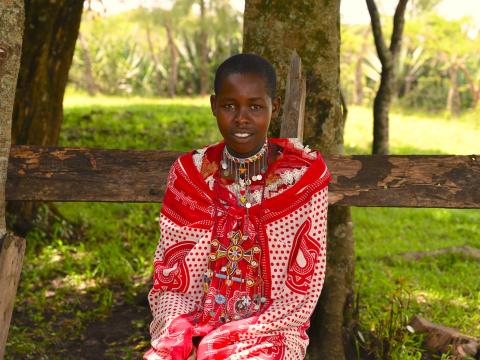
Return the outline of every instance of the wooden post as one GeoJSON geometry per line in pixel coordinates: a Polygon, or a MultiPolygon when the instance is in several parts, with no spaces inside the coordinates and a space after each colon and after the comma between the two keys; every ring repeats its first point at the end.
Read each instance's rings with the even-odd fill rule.
{"type": "Polygon", "coordinates": [[[0,241],[0,328],[0,359],[3,359],[5,353],[6,339],[7,341],[9,327],[13,310],[15,297],[22,267],[23,258],[26,244],[25,239],[6,233],[0,241]]]}
{"type": "Polygon", "coordinates": [[[301,59],[295,49],[292,53],[290,60],[290,67],[287,80],[281,123],[280,138],[296,138],[303,143],[304,116],[306,93],[306,80],[302,75],[302,68],[301,59]]]}
{"type": "Polygon", "coordinates": [[[22,264],[25,247],[25,240],[7,233],[5,217],[5,189],[8,163],[11,141],[11,134],[12,114],[15,91],[20,62],[24,19],[24,7],[23,0],[0,1],[0,124],[0,359],[4,359],[6,342],[13,308],[14,301],[22,264]]]}

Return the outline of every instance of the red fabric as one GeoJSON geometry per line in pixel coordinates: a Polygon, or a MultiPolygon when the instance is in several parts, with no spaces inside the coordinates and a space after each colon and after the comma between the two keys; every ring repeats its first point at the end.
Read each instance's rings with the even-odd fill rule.
{"type": "MultiPolygon", "coordinates": [[[[266,199],[249,209],[248,214],[232,200],[230,192],[217,181],[211,190],[193,160],[193,152],[180,157],[174,164],[169,174],[161,216],[161,236],[154,260],[154,285],[148,297],[154,318],[151,325],[152,347],[145,355],[145,359],[186,359],[193,349],[192,337],[201,337],[197,352],[197,359],[302,359],[309,340],[305,332],[323,284],[325,270],[326,244],[327,187],[330,176],[319,153],[310,153],[286,139],[269,140],[284,149],[275,163],[270,165],[264,180],[266,182],[281,169],[309,166],[303,176],[293,185],[278,195],[266,199]],[[257,313],[251,314],[238,307],[242,299],[252,299],[252,289],[236,282],[230,287],[226,303],[221,305],[215,302],[215,295],[227,293],[223,282],[214,277],[207,287],[203,281],[208,269],[208,256],[222,246],[212,240],[226,244],[228,234],[234,228],[255,236],[261,249],[260,253],[248,252],[255,244],[246,240],[242,245],[245,258],[237,264],[236,270],[247,278],[259,276],[263,284],[265,301],[257,313]],[[229,322],[220,321],[225,313],[239,317],[229,322]],[[251,263],[259,260],[259,266],[255,269],[251,263]]],[[[205,157],[212,165],[210,171],[214,173],[224,147],[223,143],[210,146],[205,152],[205,157]]],[[[229,264],[222,257],[216,264],[215,272],[229,264]]]]}

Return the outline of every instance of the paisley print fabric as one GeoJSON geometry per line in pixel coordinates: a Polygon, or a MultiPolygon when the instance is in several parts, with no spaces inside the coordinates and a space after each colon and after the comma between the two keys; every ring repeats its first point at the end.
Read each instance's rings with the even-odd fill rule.
{"type": "Polygon", "coordinates": [[[154,268],[154,283],[148,297],[153,317],[150,329],[152,339],[151,348],[143,357],[148,360],[171,359],[187,359],[195,346],[197,359],[303,359],[309,341],[306,334],[310,318],[322,289],[326,265],[326,230],[329,174],[321,155],[287,139],[270,139],[279,152],[275,164],[270,164],[265,178],[254,191],[270,186],[271,190],[247,211],[236,204],[228,185],[217,176],[224,143],[219,143],[180,157],[173,165],[168,176],[167,187],[160,218],[161,237],[155,253],[154,268]]]}

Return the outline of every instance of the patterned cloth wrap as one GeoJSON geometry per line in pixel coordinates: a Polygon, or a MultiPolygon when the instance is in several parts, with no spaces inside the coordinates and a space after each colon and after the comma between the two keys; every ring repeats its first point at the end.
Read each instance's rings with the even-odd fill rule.
{"type": "MultiPolygon", "coordinates": [[[[260,187],[271,190],[264,193],[264,198],[250,208],[247,215],[244,207],[238,206],[227,184],[222,184],[217,174],[224,146],[223,142],[181,156],[173,165],[168,175],[167,186],[160,218],[161,239],[155,252],[154,269],[154,284],[148,297],[154,320],[150,324],[151,348],[143,357],[148,360],[187,359],[197,342],[196,359],[304,359],[309,340],[306,331],[309,326],[309,320],[322,290],[326,265],[326,232],[329,173],[320,154],[288,139],[270,139],[281,151],[275,162],[269,166],[260,187]],[[243,243],[244,260],[235,263],[237,272],[262,283],[262,305],[251,313],[252,289],[245,286],[245,278],[240,285],[235,282],[227,297],[214,297],[225,293],[224,282],[213,277],[207,285],[205,275],[209,270],[209,256],[220,247],[214,240],[224,243],[227,234],[236,234],[235,230],[254,234],[261,251],[248,252],[247,248],[252,249],[253,244],[243,243]],[[259,262],[257,267],[252,267],[252,258],[259,262]]],[[[228,263],[225,255],[219,263],[223,271],[228,263]]]]}

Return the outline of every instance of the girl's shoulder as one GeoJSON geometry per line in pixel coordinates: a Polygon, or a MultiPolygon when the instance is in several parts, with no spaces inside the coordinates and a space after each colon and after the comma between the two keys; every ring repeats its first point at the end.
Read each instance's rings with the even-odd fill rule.
{"type": "Polygon", "coordinates": [[[298,139],[294,138],[275,138],[270,140],[270,142],[281,148],[282,156],[278,159],[284,166],[299,167],[297,166],[303,167],[307,166],[308,168],[314,164],[321,167],[326,167],[325,163],[321,154],[319,151],[310,149],[308,145],[303,145],[298,139]]]}

